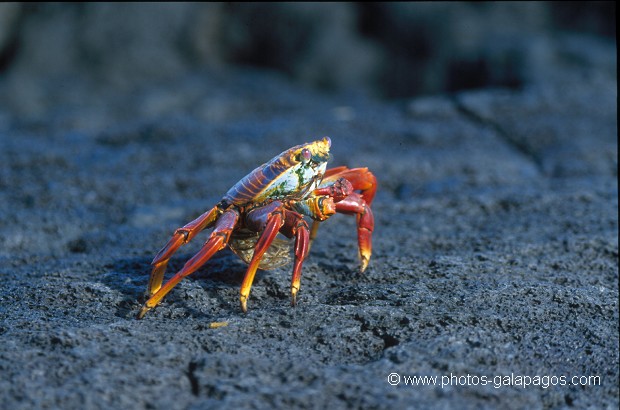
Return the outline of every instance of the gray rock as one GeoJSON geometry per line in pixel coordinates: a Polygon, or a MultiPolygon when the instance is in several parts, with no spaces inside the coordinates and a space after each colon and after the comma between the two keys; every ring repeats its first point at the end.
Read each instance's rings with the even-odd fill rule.
{"type": "MultiPolygon", "coordinates": [[[[0,87],[25,93],[0,108],[0,360],[0,402],[3,409],[61,408],[68,409],[127,408],[173,409],[230,408],[618,408],[619,401],[617,107],[617,83],[605,43],[574,64],[561,59],[557,76],[548,81],[533,80],[521,89],[497,89],[421,98],[401,104],[348,95],[327,95],[293,84],[276,73],[255,69],[197,70],[130,91],[76,76],[70,82],[41,80],[31,87],[12,81],[33,75],[15,65],[0,87]],[[379,189],[373,205],[376,225],[371,264],[364,274],[357,273],[355,219],[339,214],[323,224],[304,266],[298,307],[289,307],[290,266],[257,273],[246,314],[239,311],[238,294],[246,265],[225,250],[172,290],[143,320],[136,320],[155,254],[175,230],[218,202],[227,189],[255,167],[290,146],[326,135],[333,139],[332,165],[368,166],[378,178],[379,189]],[[228,326],[212,328],[214,322],[226,322],[228,326]]],[[[178,251],[168,267],[171,275],[202,246],[205,233],[178,251]]]]}

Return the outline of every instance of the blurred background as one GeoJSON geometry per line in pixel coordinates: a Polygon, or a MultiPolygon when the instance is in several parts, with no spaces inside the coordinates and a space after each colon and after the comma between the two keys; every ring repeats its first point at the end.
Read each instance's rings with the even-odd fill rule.
{"type": "Polygon", "coordinates": [[[615,2],[459,2],[399,3],[380,2],[358,3],[136,3],[129,4],[107,3],[0,4],[0,116],[16,115],[33,120],[39,115],[86,103],[95,105],[116,95],[130,95],[156,83],[166,87],[189,73],[205,78],[238,69],[257,68],[273,71],[305,86],[331,92],[393,100],[486,87],[518,88],[533,82],[546,81],[554,76],[558,65],[595,65],[600,69],[615,73],[615,2]]]}

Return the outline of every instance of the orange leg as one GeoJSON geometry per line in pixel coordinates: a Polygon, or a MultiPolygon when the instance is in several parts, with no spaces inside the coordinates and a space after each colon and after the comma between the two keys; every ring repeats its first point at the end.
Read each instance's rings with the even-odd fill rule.
{"type": "MultiPolygon", "coordinates": [[[[259,208],[248,215],[246,221],[249,225],[258,224],[266,218],[266,224],[256,244],[253,256],[250,262],[240,289],[240,305],[244,313],[247,312],[247,302],[256,271],[260,263],[262,257],[273,241],[284,223],[282,211],[282,204],[278,202],[274,202],[275,209],[268,212],[266,208],[264,209],[259,208]]],[[[273,208],[269,205],[269,209],[273,208]]]]}
{"type": "Polygon", "coordinates": [[[151,273],[146,294],[149,298],[158,291],[161,287],[168,262],[171,256],[183,245],[187,243],[198,233],[204,229],[212,226],[215,222],[221,213],[221,209],[216,206],[203,214],[193,221],[187,224],[183,228],[178,228],[168,242],[158,253],[152,262],[153,269],[151,273]]]}
{"type": "Polygon", "coordinates": [[[210,236],[199,252],[190,259],[179,272],[172,277],[167,283],[153,294],[146,302],[136,318],[140,319],[151,309],[157,305],[165,295],[185,277],[193,273],[205,263],[217,252],[225,247],[236,224],[239,218],[238,212],[234,210],[230,210],[223,213],[215,223],[215,227],[210,236]]]}
{"type": "Polygon", "coordinates": [[[303,262],[309,251],[309,236],[308,225],[300,215],[295,228],[295,243],[294,247],[295,251],[295,258],[291,286],[291,302],[292,306],[295,306],[297,302],[296,296],[300,288],[301,271],[303,262]]]}

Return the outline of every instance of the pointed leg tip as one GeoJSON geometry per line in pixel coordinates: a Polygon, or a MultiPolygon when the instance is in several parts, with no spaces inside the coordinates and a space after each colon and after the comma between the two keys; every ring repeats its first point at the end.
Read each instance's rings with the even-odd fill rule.
{"type": "Polygon", "coordinates": [[[240,298],[240,305],[243,312],[243,313],[247,313],[247,297],[242,295],[240,298]]]}
{"type": "Polygon", "coordinates": [[[298,289],[296,288],[292,288],[291,291],[291,305],[292,307],[296,307],[297,305],[297,295],[298,289]]]}
{"type": "Polygon", "coordinates": [[[150,310],[150,308],[146,306],[143,306],[138,314],[137,313],[136,319],[140,320],[141,319],[143,318],[146,313],[150,310]]]}
{"type": "Polygon", "coordinates": [[[372,252],[370,245],[367,243],[360,243],[358,251],[358,257],[362,271],[364,271],[367,267],[371,258],[372,252]]]}
{"type": "Polygon", "coordinates": [[[369,262],[369,258],[365,257],[362,257],[360,261],[360,272],[363,273],[364,273],[368,266],[369,262]]]}

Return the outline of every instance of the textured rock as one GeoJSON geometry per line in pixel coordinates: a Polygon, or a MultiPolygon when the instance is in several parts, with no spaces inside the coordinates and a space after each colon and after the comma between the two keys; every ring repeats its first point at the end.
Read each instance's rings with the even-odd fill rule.
{"type": "MultiPolygon", "coordinates": [[[[0,108],[0,368],[0,404],[7,409],[56,408],[391,408],[618,408],[618,296],[617,85],[614,60],[604,42],[578,52],[579,58],[558,59],[556,75],[548,81],[533,80],[520,89],[496,89],[420,98],[402,104],[345,95],[324,95],[288,82],[276,74],[255,69],[199,70],[128,91],[75,76],[70,82],[14,83],[15,78],[29,79],[27,70],[14,66],[0,88],[22,93],[0,108]],[[323,224],[304,267],[298,307],[289,307],[290,266],[257,274],[245,316],[238,307],[238,291],[246,266],[226,250],[180,284],[141,321],[135,320],[149,276],[150,260],[175,230],[217,202],[229,187],[255,167],[290,146],[327,135],[333,139],[333,165],[369,166],[381,183],[373,207],[376,220],[372,261],[365,275],[358,274],[354,219],[340,214],[323,224]],[[410,376],[438,377],[436,386],[409,386],[410,376]],[[599,385],[570,385],[572,376],[599,377],[599,385]],[[401,375],[397,387],[387,383],[391,372],[401,375]],[[210,328],[211,322],[228,322],[226,327],[210,328]]],[[[197,251],[207,235],[203,234],[177,253],[168,270],[177,270],[197,251]]]]}

